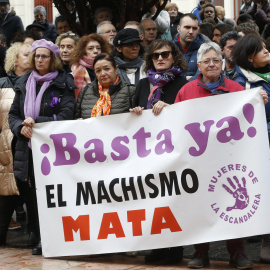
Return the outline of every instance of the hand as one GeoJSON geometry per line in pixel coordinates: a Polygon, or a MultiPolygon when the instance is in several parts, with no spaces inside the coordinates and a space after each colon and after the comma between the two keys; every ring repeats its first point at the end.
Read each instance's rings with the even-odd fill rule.
{"type": "Polygon", "coordinates": [[[129,109],[130,112],[135,113],[138,115],[141,115],[143,110],[144,110],[144,107],[141,107],[139,106],[132,109],[129,109]]]}
{"type": "Polygon", "coordinates": [[[228,187],[224,184],[222,185],[225,190],[235,198],[235,202],[234,206],[225,208],[228,211],[230,211],[234,209],[244,209],[248,206],[249,202],[249,197],[247,193],[246,185],[246,181],[244,177],[242,178],[243,186],[243,188],[241,185],[237,177],[235,176],[233,176],[235,183],[228,177],[227,180],[230,185],[230,187],[228,187]]]}
{"type": "Polygon", "coordinates": [[[27,138],[29,138],[29,140],[32,136],[32,127],[24,126],[23,126],[21,130],[21,134],[27,138]]]}
{"type": "Polygon", "coordinates": [[[24,126],[31,127],[32,128],[35,123],[35,121],[30,117],[29,117],[22,122],[22,123],[24,126]]]}
{"type": "Polygon", "coordinates": [[[264,104],[268,103],[268,95],[266,91],[264,90],[260,90],[260,92],[259,92],[263,99],[264,103],[264,104]]]}
{"type": "Polygon", "coordinates": [[[152,111],[156,116],[160,114],[163,108],[169,105],[169,104],[166,103],[162,101],[158,101],[154,106],[152,110],[152,111]]]}

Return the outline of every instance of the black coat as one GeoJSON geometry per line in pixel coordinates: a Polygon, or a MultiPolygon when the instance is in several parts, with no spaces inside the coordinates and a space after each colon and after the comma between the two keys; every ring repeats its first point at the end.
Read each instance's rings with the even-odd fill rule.
{"type": "MultiPolygon", "coordinates": [[[[66,74],[64,70],[60,70],[58,75],[51,83],[45,91],[42,97],[40,111],[40,115],[35,120],[36,123],[48,122],[49,121],[54,121],[54,114],[58,121],[65,120],[71,120],[74,118],[75,104],[76,104],[75,97],[75,89],[76,87],[74,83],[66,74]],[[58,98],[59,101],[56,106],[52,107],[51,104],[53,96],[58,98]]],[[[23,126],[22,123],[25,119],[24,110],[24,106],[26,91],[26,84],[31,71],[30,71],[18,79],[14,89],[15,91],[15,97],[9,113],[9,123],[12,133],[17,137],[17,141],[15,149],[14,164],[14,174],[16,179],[22,181],[27,181],[28,177],[28,161],[29,157],[28,144],[28,139],[20,133],[23,126]]]]}
{"type": "Polygon", "coordinates": [[[15,11],[11,11],[8,15],[6,19],[4,20],[3,20],[0,15],[0,29],[3,29],[7,38],[7,43],[8,47],[10,45],[10,41],[12,40],[16,33],[16,32],[23,31],[24,31],[24,29],[22,21],[20,17],[16,16],[16,15],[15,11]]]}
{"type": "MultiPolygon", "coordinates": [[[[176,96],[179,91],[188,81],[182,76],[177,76],[175,79],[169,82],[162,88],[161,101],[162,101],[169,104],[173,104],[175,100],[176,96]]],[[[145,108],[146,109],[147,107],[148,97],[150,93],[150,83],[148,79],[149,78],[145,78],[140,80],[136,88],[135,96],[133,104],[133,107],[140,106],[145,108]]]]}
{"type": "MultiPolygon", "coordinates": [[[[45,32],[44,33],[44,38],[49,40],[53,42],[55,42],[56,39],[58,35],[56,28],[57,27],[53,24],[49,24],[48,20],[46,18],[45,21],[43,23],[39,23],[46,28],[45,32]]],[[[37,23],[35,20],[34,23],[37,23]]]]}

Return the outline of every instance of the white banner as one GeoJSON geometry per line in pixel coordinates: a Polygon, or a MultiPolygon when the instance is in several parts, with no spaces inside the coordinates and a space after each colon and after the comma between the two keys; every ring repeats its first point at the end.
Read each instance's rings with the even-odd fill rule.
{"type": "Polygon", "coordinates": [[[258,90],[252,90],[186,101],[166,107],[159,116],[154,116],[150,109],[139,116],[130,113],[73,121],[52,122],[35,125],[32,142],[43,253],[45,257],[92,254],[131,251],[177,246],[270,233],[269,207],[270,203],[269,164],[269,149],[264,105],[258,90]]]}

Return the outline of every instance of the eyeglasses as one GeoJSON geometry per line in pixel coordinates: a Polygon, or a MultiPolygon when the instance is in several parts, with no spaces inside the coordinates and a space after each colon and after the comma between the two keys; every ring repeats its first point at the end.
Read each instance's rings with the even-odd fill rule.
{"type": "Polygon", "coordinates": [[[63,37],[74,36],[78,36],[74,33],[70,33],[66,32],[68,33],[64,33],[59,36],[63,37]]]}
{"type": "Polygon", "coordinates": [[[100,34],[108,34],[113,33],[114,34],[118,32],[115,30],[108,30],[100,34]]]}
{"type": "Polygon", "coordinates": [[[40,18],[38,17],[42,18],[45,16],[42,14],[37,15],[33,16],[36,18],[40,18]]]}
{"type": "Polygon", "coordinates": [[[198,63],[202,63],[206,65],[210,65],[211,62],[215,65],[219,64],[221,61],[220,59],[206,59],[208,60],[201,61],[198,63]]]}
{"type": "Polygon", "coordinates": [[[160,55],[163,59],[167,59],[169,56],[171,52],[172,51],[164,51],[160,53],[153,53],[151,54],[152,60],[158,60],[160,55]]]}
{"type": "Polygon", "coordinates": [[[40,60],[45,60],[51,57],[52,56],[44,55],[40,55],[38,54],[34,56],[36,60],[37,58],[37,61],[40,57],[42,59],[40,60]]]}

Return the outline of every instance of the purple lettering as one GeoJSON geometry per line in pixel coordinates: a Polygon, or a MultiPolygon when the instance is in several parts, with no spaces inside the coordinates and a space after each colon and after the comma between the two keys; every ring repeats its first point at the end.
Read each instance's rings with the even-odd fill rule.
{"type": "Polygon", "coordinates": [[[151,149],[146,150],[146,139],[151,137],[151,133],[149,132],[145,132],[144,128],[143,127],[137,131],[138,132],[134,134],[133,139],[137,141],[137,152],[138,156],[142,158],[147,156],[151,153],[151,149]]]}
{"type": "Polygon", "coordinates": [[[92,143],[94,146],[94,148],[90,150],[87,151],[84,156],[85,160],[89,163],[95,163],[96,161],[100,162],[104,162],[106,159],[107,158],[105,154],[104,153],[104,148],[103,141],[102,141],[98,139],[94,139],[87,141],[84,146],[85,149],[89,148],[92,143]]]}
{"type": "Polygon", "coordinates": [[[121,136],[114,138],[111,145],[112,149],[120,155],[116,155],[116,154],[112,152],[111,155],[112,159],[115,160],[124,160],[128,158],[130,153],[129,148],[124,145],[120,143],[123,142],[127,144],[129,143],[129,140],[127,136],[121,136]]]}
{"type": "Polygon", "coordinates": [[[170,130],[166,129],[162,131],[157,135],[157,140],[160,140],[162,135],[164,135],[164,140],[158,143],[155,148],[155,153],[158,155],[160,155],[166,152],[169,153],[171,153],[174,149],[174,147],[172,143],[172,139],[171,137],[172,135],[170,130]]]}

